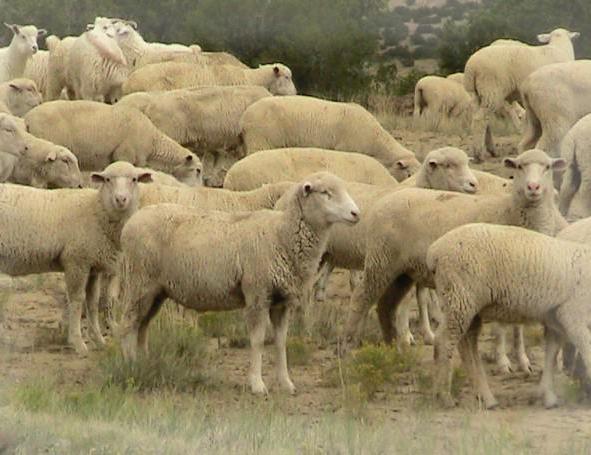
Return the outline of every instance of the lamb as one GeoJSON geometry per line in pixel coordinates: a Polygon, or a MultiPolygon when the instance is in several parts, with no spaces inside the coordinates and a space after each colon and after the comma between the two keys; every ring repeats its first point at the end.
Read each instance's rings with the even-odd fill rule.
{"type": "Polygon", "coordinates": [[[5,182],[12,174],[16,165],[22,154],[26,152],[28,148],[24,132],[21,127],[12,115],[0,113],[0,182],[5,182]]]}
{"type": "Polygon", "coordinates": [[[46,34],[45,29],[38,29],[32,25],[21,26],[14,24],[7,24],[3,24],[13,32],[13,36],[9,46],[5,48],[0,49],[0,83],[23,77],[26,64],[29,58],[38,51],[37,38],[46,34]]]}
{"type": "Polygon", "coordinates": [[[437,123],[445,118],[457,118],[471,114],[472,104],[471,98],[462,85],[452,79],[435,76],[425,76],[418,81],[415,87],[414,96],[414,115],[415,119],[422,117],[429,118],[437,123]]]}
{"type": "Polygon", "coordinates": [[[197,86],[234,85],[257,85],[265,88],[275,95],[296,95],[296,89],[292,79],[291,70],[285,65],[278,63],[263,65],[256,69],[246,68],[241,68],[231,65],[202,66],[189,63],[171,62],[165,62],[145,66],[132,73],[129,78],[123,85],[123,95],[141,91],[159,91],[193,87],[197,86]]]}
{"type": "Polygon", "coordinates": [[[121,230],[126,221],[137,209],[139,202],[139,191],[138,182],[150,182],[150,174],[138,171],[129,163],[117,162],[110,165],[102,173],[95,173],[93,179],[102,182],[101,190],[83,189],[42,190],[18,185],[5,184],[0,189],[0,229],[3,234],[0,246],[0,272],[14,276],[63,271],[65,276],[68,302],[68,341],[78,353],[84,355],[88,350],[80,331],[82,304],[86,302],[91,338],[99,345],[104,344],[98,321],[98,291],[100,287],[98,275],[114,276],[121,230]]]}
{"type": "Polygon", "coordinates": [[[24,116],[28,111],[42,103],[42,98],[37,88],[36,84],[31,79],[20,78],[5,82],[0,84],[0,103],[3,103],[11,114],[20,117],[24,116]]]}
{"type": "Polygon", "coordinates": [[[40,50],[36,53],[27,61],[23,75],[24,78],[32,80],[36,85],[43,98],[45,99],[47,92],[48,71],[49,59],[49,51],[40,50]]]}
{"type": "Polygon", "coordinates": [[[73,93],[76,99],[104,102],[115,102],[120,96],[121,85],[127,78],[129,71],[126,59],[114,38],[115,34],[114,27],[110,19],[97,17],[93,27],[76,39],[68,53],[66,76],[68,86],[73,93]]]}
{"type": "MultiPolygon", "coordinates": [[[[550,33],[538,35],[538,40],[548,45],[538,46],[521,45],[509,44],[487,46],[474,53],[467,61],[464,73],[464,86],[467,92],[473,97],[477,110],[473,116],[473,128],[475,135],[474,156],[480,159],[485,157],[485,150],[494,156],[495,152],[489,125],[492,114],[509,116],[518,130],[521,126],[517,111],[511,108],[510,102],[519,101],[519,93],[520,85],[531,73],[545,65],[561,62],[571,61],[575,59],[572,40],[578,37],[579,33],[557,28],[550,33]]],[[[535,144],[521,149],[521,151],[533,148],[535,144]]]]}
{"type": "MultiPolygon", "coordinates": [[[[392,313],[414,282],[425,287],[434,288],[434,283],[429,277],[425,262],[427,249],[436,239],[455,227],[472,222],[488,222],[521,226],[549,235],[554,235],[567,225],[555,205],[552,184],[552,172],[562,170],[566,165],[563,159],[551,159],[542,151],[533,149],[525,152],[515,158],[504,158],[504,165],[515,172],[511,193],[492,196],[476,196],[440,191],[410,188],[394,192],[378,200],[365,217],[365,221],[372,229],[367,231],[363,267],[363,279],[352,295],[352,306],[345,332],[345,343],[354,343],[358,341],[362,321],[373,304],[378,301],[378,314],[383,335],[386,342],[391,343],[393,338],[392,313]]],[[[525,359],[520,359],[520,365],[527,366],[525,359]]]]}
{"type": "Polygon", "coordinates": [[[121,302],[125,311],[121,345],[125,357],[135,359],[138,343],[143,352],[147,352],[147,328],[166,297],[171,298],[181,305],[201,311],[221,311],[243,308],[251,343],[251,363],[248,377],[252,393],[267,394],[267,389],[261,376],[262,353],[267,321],[271,319],[275,334],[277,376],[281,387],[292,393],[296,391],[287,371],[286,342],[289,313],[300,301],[306,288],[311,284],[323,253],[331,225],[339,223],[356,224],[360,216],[358,208],[345,189],[343,180],[328,173],[318,173],[310,176],[291,190],[291,200],[284,211],[260,211],[234,214],[194,209],[172,204],[162,204],[141,209],[124,227],[121,237],[121,302]]]}
{"type": "Polygon", "coordinates": [[[562,140],[569,130],[578,120],[591,113],[591,79],[588,74],[591,69],[591,60],[577,60],[577,61],[547,65],[531,74],[523,83],[521,87],[521,92],[526,112],[526,128],[519,146],[519,150],[525,148],[532,144],[545,151],[551,156],[558,157],[561,152],[560,148],[562,140]]]}
{"type": "Polygon", "coordinates": [[[304,96],[268,97],[258,101],[247,109],[240,120],[242,137],[246,154],[251,154],[257,151],[285,147],[317,147],[334,150],[362,153],[374,158],[387,168],[392,175],[400,182],[415,172],[420,164],[412,152],[400,145],[379,123],[370,113],[358,104],[335,102],[304,96]]]}
{"type": "Polygon", "coordinates": [[[432,244],[427,254],[427,266],[437,290],[445,316],[444,330],[438,334],[438,369],[436,390],[447,405],[453,403],[450,392],[451,380],[450,364],[457,346],[478,394],[488,409],[497,407],[498,403],[489,388],[479,354],[477,342],[482,322],[493,320],[511,323],[533,321],[545,324],[545,364],[540,384],[545,408],[552,408],[558,404],[553,382],[557,354],[563,341],[571,341],[581,354],[588,378],[591,371],[591,319],[588,307],[588,289],[586,285],[591,279],[591,247],[557,239],[516,227],[481,224],[469,224],[450,231],[432,244]]]}
{"type": "Polygon", "coordinates": [[[177,142],[202,156],[205,166],[203,179],[207,186],[222,186],[224,175],[228,168],[241,156],[239,120],[246,108],[256,101],[272,95],[264,88],[257,86],[235,86],[231,87],[205,87],[159,92],[140,92],[127,95],[119,101],[118,106],[128,106],[137,108],[149,118],[156,127],[177,142]]]}
{"type": "Polygon", "coordinates": [[[312,148],[300,148],[296,147],[261,151],[248,156],[234,164],[229,170],[225,177],[223,188],[238,191],[252,190],[259,187],[266,183],[285,181],[297,181],[309,174],[323,170],[330,172],[347,181],[357,182],[376,185],[397,185],[396,181],[390,174],[386,168],[373,158],[359,154],[312,148]]]}
{"type": "MultiPolygon", "coordinates": [[[[49,56],[48,61],[47,92],[44,96],[45,101],[53,101],[59,99],[64,89],[67,89],[68,84],[67,77],[68,60],[70,51],[77,38],[71,36],[60,39],[53,35],[46,38],[46,44],[48,48],[49,56]]],[[[68,91],[68,99],[74,99],[75,95],[71,86],[68,91]]]]}
{"type": "Polygon", "coordinates": [[[81,170],[97,171],[102,169],[112,162],[121,160],[129,162],[139,167],[147,166],[169,173],[178,172],[180,166],[192,167],[200,161],[195,155],[172,140],[158,130],[143,114],[132,108],[113,106],[91,101],[67,101],[59,100],[42,104],[25,115],[25,121],[29,132],[36,136],[66,147],[74,153],[78,159],[81,170]]]}
{"type": "Polygon", "coordinates": [[[27,145],[27,149],[18,160],[8,181],[24,185],[29,185],[38,188],[80,188],[81,178],[77,157],[66,148],[36,137],[28,133],[24,132],[25,141],[27,145]]]}

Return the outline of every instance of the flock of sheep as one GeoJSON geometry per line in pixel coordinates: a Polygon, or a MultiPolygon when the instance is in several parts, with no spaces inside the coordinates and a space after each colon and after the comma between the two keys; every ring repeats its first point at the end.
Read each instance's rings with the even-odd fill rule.
{"type": "MultiPolygon", "coordinates": [[[[415,286],[424,342],[435,345],[437,369],[436,394],[450,404],[451,362],[457,349],[479,395],[489,409],[498,405],[488,386],[477,344],[482,322],[508,324],[539,322],[545,326],[546,354],[540,389],[546,407],[557,405],[553,381],[559,350],[564,346],[568,369],[581,362],[584,382],[591,371],[591,313],[586,306],[587,279],[591,279],[591,218],[570,225],[564,220],[578,191],[586,214],[591,216],[591,162],[586,161],[591,124],[591,61],[575,60],[571,40],[579,34],[560,29],[538,37],[545,45],[535,46],[501,39],[473,54],[463,73],[445,78],[427,76],[415,86],[415,116],[471,116],[477,134],[473,154],[482,159],[494,150],[489,122],[493,115],[509,116],[523,132],[519,156],[502,161],[513,174],[512,181],[471,169],[466,152],[450,146],[431,151],[421,163],[389,134],[370,113],[359,105],[297,95],[289,67],[277,63],[250,68],[228,53],[202,51],[201,47],[145,42],[133,21],[98,17],[79,37],[47,37],[48,51],[38,51],[37,38],[46,32],[33,26],[7,25],[14,35],[9,47],[0,50],[0,178],[0,210],[0,272],[14,276],[63,271],[67,290],[68,341],[80,355],[88,351],[80,328],[84,308],[90,337],[97,346],[105,345],[100,322],[99,299],[124,315],[109,324],[127,359],[135,360],[138,348],[147,355],[148,326],[167,297],[198,312],[243,309],[251,344],[249,383],[253,393],[267,393],[261,372],[265,332],[270,320],[275,338],[278,385],[292,393],[296,390],[287,368],[286,341],[290,313],[303,305],[322,303],[327,279],[335,266],[351,271],[352,299],[342,343],[344,352],[360,343],[360,333],[370,309],[375,305],[385,343],[413,343],[408,324],[409,292],[415,286]],[[437,331],[430,325],[436,315],[437,331]]],[[[520,324],[515,329],[519,369],[531,371],[520,324]]],[[[509,372],[503,325],[498,326],[497,364],[509,372]]]]}

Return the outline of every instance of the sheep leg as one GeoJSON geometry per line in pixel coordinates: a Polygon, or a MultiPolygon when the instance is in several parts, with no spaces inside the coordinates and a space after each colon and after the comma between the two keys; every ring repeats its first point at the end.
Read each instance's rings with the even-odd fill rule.
{"type": "Polygon", "coordinates": [[[520,324],[513,326],[513,333],[514,351],[519,363],[519,368],[522,372],[529,373],[533,373],[533,369],[525,348],[524,331],[524,326],[520,324]]]}
{"type": "MultiPolygon", "coordinates": [[[[559,196],[559,209],[563,216],[567,216],[573,199],[578,190],[581,185],[580,175],[575,171],[573,162],[570,164],[563,175],[559,196]]],[[[588,201],[588,196],[584,198],[588,201]]]]}
{"type": "Polygon", "coordinates": [[[496,323],[494,327],[495,343],[495,359],[498,369],[501,373],[508,374],[513,372],[511,362],[507,355],[506,338],[506,329],[504,325],[500,323],[496,323]]]}
{"type": "Polygon", "coordinates": [[[151,321],[157,314],[161,306],[165,299],[165,294],[160,294],[155,297],[151,296],[146,297],[142,305],[143,308],[147,310],[140,322],[137,331],[137,342],[140,352],[147,356],[149,352],[148,345],[148,328],[151,321]]]}
{"type": "Polygon", "coordinates": [[[554,373],[557,362],[557,356],[560,349],[560,336],[552,329],[546,326],[544,334],[545,342],[545,361],[541,379],[539,385],[545,408],[552,408],[557,406],[558,400],[554,390],[554,373]]]}
{"type": "Polygon", "coordinates": [[[467,345],[468,353],[468,359],[472,366],[471,376],[473,384],[477,391],[478,396],[484,403],[486,409],[493,409],[497,407],[498,403],[491,391],[487,380],[487,376],[480,355],[478,348],[478,338],[480,334],[482,326],[482,322],[480,317],[476,316],[473,320],[466,334],[464,339],[467,345]]]}
{"type": "Polygon", "coordinates": [[[435,341],[435,355],[436,369],[434,381],[434,390],[436,398],[441,402],[444,407],[455,407],[455,402],[451,394],[452,374],[452,365],[458,344],[462,336],[460,326],[454,318],[449,324],[445,321],[439,326],[435,341]]]}
{"type": "Polygon", "coordinates": [[[289,312],[289,308],[285,305],[270,308],[270,317],[273,325],[275,337],[276,359],[276,368],[277,378],[280,386],[291,394],[295,394],[296,389],[289,376],[286,351],[286,344],[288,328],[289,312]]]}
{"type": "Polygon", "coordinates": [[[334,265],[332,265],[328,259],[324,258],[323,259],[318,275],[318,278],[315,284],[314,289],[314,294],[316,302],[321,302],[325,301],[326,297],[326,288],[330,275],[334,269],[334,265]]]}
{"type": "Polygon", "coordinates": [[[85,302],[86,293],[85,292],[90,271],[81,269],[78,265],[64,266],[64,272],[67,292],[68,304],[68,341],[75,349],[78,354],[85,355],[88,353],[88,349],[82,338],[81,329],[81,322],[83,302],[85,302]]]}
{"type": "Polygon", "coordinates": [[[418,284],[416,287],[416,295],[419,311],[420,326],[424,342],[427,345],[433,345],[435,336],[431,328],[429,312],[429,298],[432,297],[429,289],[418,284]]]}
{"type": "Polygon", "coordinates": [[[86,311],[90,336],[97,346],[101,347],[105,345],[105,341],[102,335],[99,320],[99,301],[101,293],[101,276],[96,273],[91,273],[89,277],[86,289],[86,311]]]}
{"type": "Polygon", "coordinates": [[[408,346],[416,344],[414,338],[410,330],[410,323],[411,299],[411,295],[410,293],[405,296],[397,307],[395,313],[397,340],[399,345],[403,346],[404,345],[408,346]]]}
{"type": "Polygon", "coordinates": [[[400,302],[401,302],[412,286],[413,282],[408,276],[401,276],[392,283],[383,293],[378,303],[377,311],[383,338],[386,344],[391,345],[396,334],[394,327],[399,325],[393,325],[393,316],[400,302]]]}
{"type": "Polygon", "coordinates": [[[563,119],[557,116],[554,122],[552,122],[552,128],[542,128],[542,133],[540,138],[535,147],[544,151],[553,158],[560,157],[561,154],[560,147],[562,140],[570,128],[570,124],[563,119]]]}
{"type": "Polygon", "coordinates": [[[472,126],[472,130],[474,137],[473,155],[475,159],[481,161],[485,159],[487,152],[492,156],[496,156],[494,148],[494,143],[492,139],[492,134],[490,130],[490,112],[484,108],[478,108],[473,116],[472,126]]]}
{"type": "Polygon", "coordinates": [[[517,131],[522,131],[522,122],[520,118],[519,119],[518,103],[514,101],[514,104],[510,104],[506,100],[503,107],[504,109],[506,117],[510,118],[517,131]]]}
{"type": "Polygon", "coordinates": [[[563,305],[556,311],[556,317],[563,328],[569,341],[574,345],[577,350],[585,368],[585,374],[587,381],[591,378],[591,334],[590,329],[591,321],[583,319],[580,313],[579,309],[585,306],[587,302],[581,301],[575,301],[568,305],[563,305]]]}
{"type": "Polygon", "coordinates": [[[269,306],[266,300],[258,296],[251,296],[247,294],[246,301],[245,317],[251,345],[250,367],[248,375],[251,391],[256,394],[268,394],[267,388],[262,378],[262,354],[264,346],[266,327],[269,320],[269,306]]]}

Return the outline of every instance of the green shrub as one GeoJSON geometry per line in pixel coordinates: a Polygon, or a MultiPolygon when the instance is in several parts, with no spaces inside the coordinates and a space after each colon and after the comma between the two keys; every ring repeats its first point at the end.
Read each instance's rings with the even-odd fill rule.
{"type": "Polygon", "coordinates": [[[287,352],[288,364],[293,366],[300,365],[305,365],[309,364],[312,357],[313,349],[309,342],[302,338],[298,337],[289,337],[287,343],[287,352]]]}
{"type": "Polygon", "coordinates": [[[217,338],[220,345],[222,339],[226,339],[230,347],[245,347],[249,345],[249,339],[242,311],[231,311],[229,312],[210,312],[200,315],[198,321],[199,326],[205,336],[217,338]]]}

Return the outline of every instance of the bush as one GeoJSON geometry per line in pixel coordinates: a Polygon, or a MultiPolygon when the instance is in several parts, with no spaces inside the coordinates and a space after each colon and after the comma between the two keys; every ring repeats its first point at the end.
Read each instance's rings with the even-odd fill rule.
{"type": "Polygon", "coordinates": [[[236,311],[208,312],[199,316],[198,324],[205,336],[216,338],[218,339],[218,345],[221,345],[221,340],[225,338],[229,346],[238,348],[245,347],[249,344],[249,338],[246,329],[244,318],[242,311],[236,311]]]}

